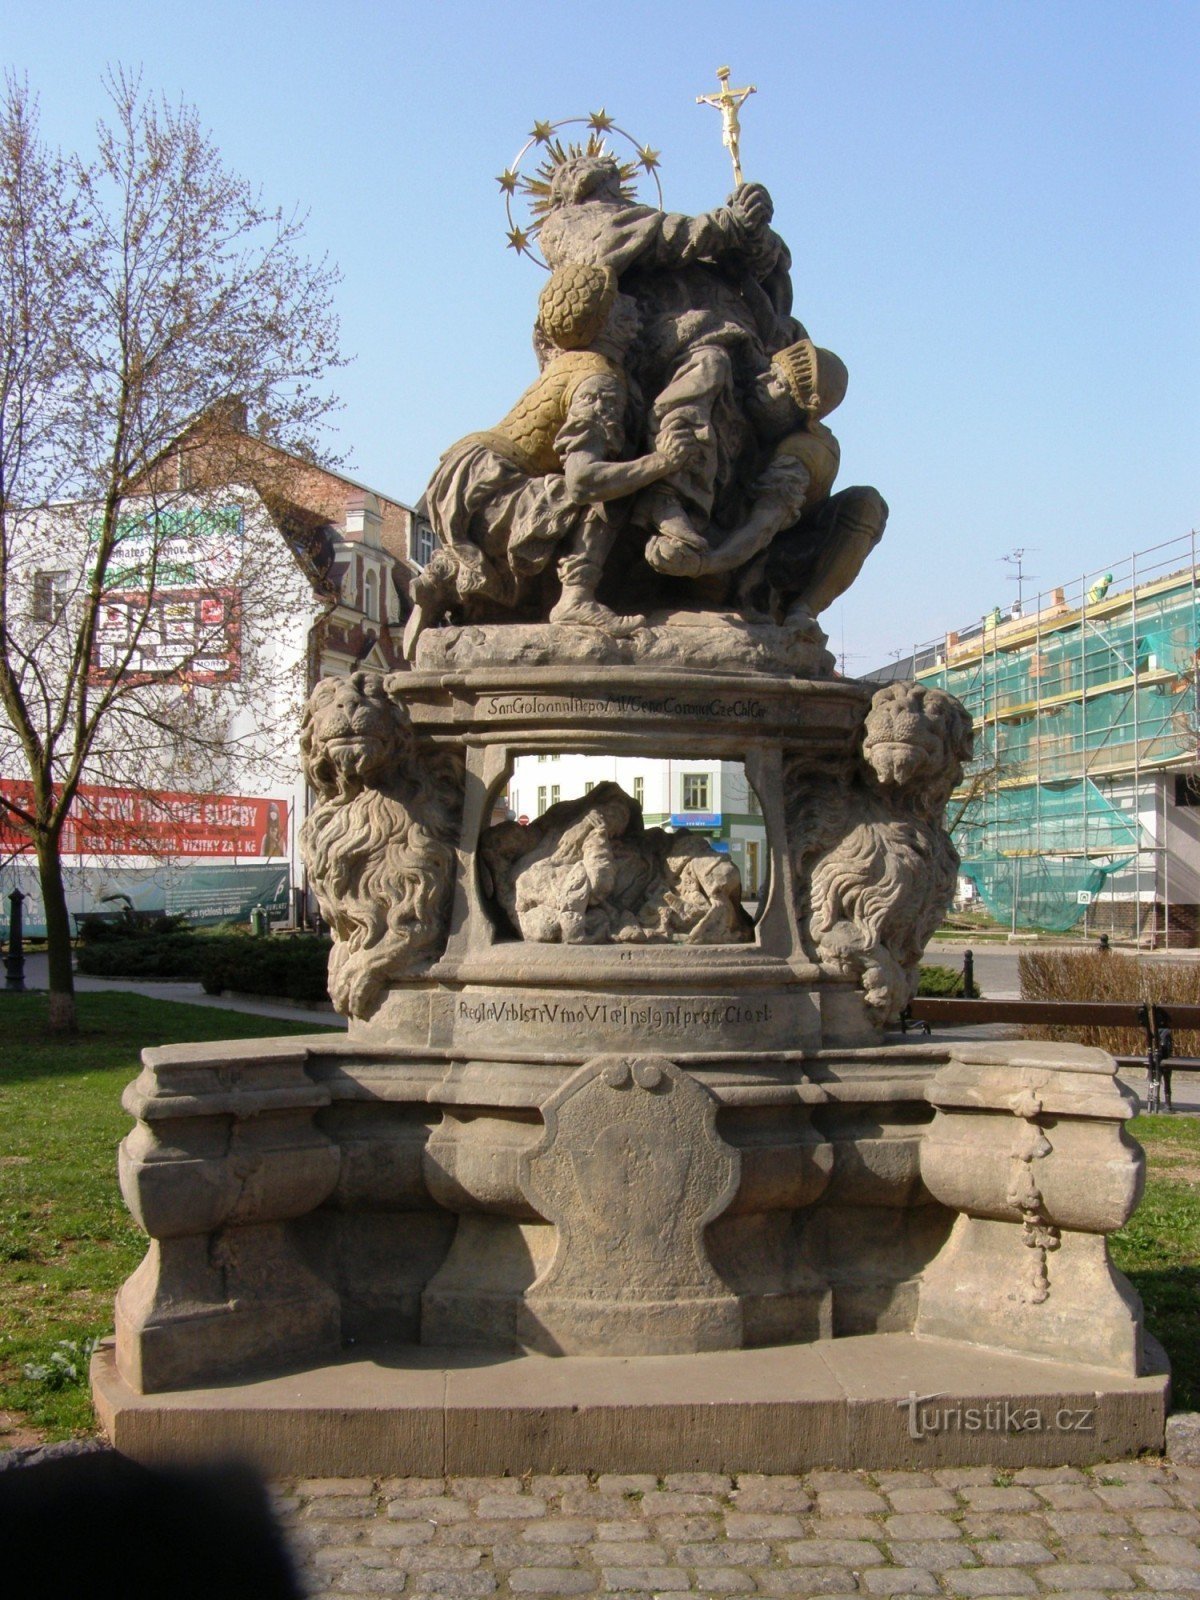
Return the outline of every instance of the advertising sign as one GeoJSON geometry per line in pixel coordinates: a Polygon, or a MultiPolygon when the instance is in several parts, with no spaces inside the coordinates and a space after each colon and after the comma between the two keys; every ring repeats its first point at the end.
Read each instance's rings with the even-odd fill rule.
{"type": "MultiPolygon", "coordinates": [[[[63,832],[62,851],[64,855],[149,855],[219,858],[273,858],[288,854],[288,801],[279,799],[150,791],[137,792],[105,786],[81,785],[63,832]]],[[[0,851],[9,854],[32,853],[32,843],[11,814],[0,811],[0,851]]],[[[27,781],[0,779],[0,793],[27,809],[32,808],[32,787],[27,781]]]]}

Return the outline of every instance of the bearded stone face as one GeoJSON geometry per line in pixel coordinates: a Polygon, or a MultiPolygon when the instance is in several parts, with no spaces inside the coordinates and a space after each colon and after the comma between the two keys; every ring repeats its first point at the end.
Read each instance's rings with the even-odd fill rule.
{"type": "Polygon", "coordinates": [[[357,672],[345,678],[325,679],[316,686],[307,705],[301,735],[301,752],[306,779],[324,797],[360,786],[394,759],[412,735],[404,710],[386,693],[381,676],[375,673],[357,672]]]}

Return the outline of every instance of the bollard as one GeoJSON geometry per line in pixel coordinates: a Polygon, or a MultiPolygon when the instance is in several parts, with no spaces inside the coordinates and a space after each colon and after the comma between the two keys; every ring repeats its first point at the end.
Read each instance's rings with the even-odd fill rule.
{"type": "Polygon", "coordinates": [[[24,992],[23,903],[26,896],[17,888],[10,893],[10,913],[8,951],[5,959],[6,975],[6,987],[7,991],[24,992]]]}
{"type": "Polygon", "coordinates": [[[1100,953],[1110,953],[1110,936],[1106,933],[1100,935],[1098,943],[1098,949],[1100,953]]]}
{"type": "Polygon", "coordinates": [[[976,998],[973,964],[973,952],[968,948],[964,953],[963,964],[963,997],[969,999],[976,998]]]}
{"type": "Polygon", "coordinates": [[[250,919],[251,929],[253,937],[264,937],[268,931],[268,924],[266,911],[264,907],[260,905],[252,909],[250,919]]]}

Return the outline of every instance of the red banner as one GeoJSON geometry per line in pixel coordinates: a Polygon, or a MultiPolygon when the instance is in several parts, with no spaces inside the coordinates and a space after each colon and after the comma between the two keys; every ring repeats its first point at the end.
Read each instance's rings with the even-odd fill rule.
{"type": "MultiPolygon", "coordinates": [[[[156,791],[132,791],[103,786],[81,785],[63,832],[62,852],[67,855],[132,855],[269,858],[288,855],[288,804],[285,800],[156,791]]],[[[17,816],[0,805],[0,850],[7,854],[32,852],[32,845],[17,816]]],[[[32,810],[32,787],[27,781],[0,779],[0,794],[26,810],[32,810]]]]}

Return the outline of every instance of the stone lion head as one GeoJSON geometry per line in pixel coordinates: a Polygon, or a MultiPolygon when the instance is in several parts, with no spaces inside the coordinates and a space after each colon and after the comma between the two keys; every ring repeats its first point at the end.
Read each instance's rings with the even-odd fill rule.
{"type": "Polygon", "coordinates": [[[383,678],[378,673],[359,671],[344,677],[327,678],[316,684],[306,708],[301,731],[302,764],[307,781],[322,798],[328,799],[369,784],[405,750],[412,740],[411,724],[403,706],[386,692],[383,678]]]}
{"type": "Polygon", "coordinates": [[[972,719],[958,700],[943,691],[910,683],[894,683],[876,692],[865,725],[863,756],[880,786],[909,790],[921,789],[933,803],[940,805],[961,779],[963,763],[971,757],[973,746],[972,719]]]}

